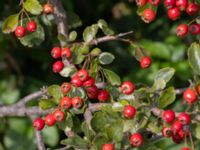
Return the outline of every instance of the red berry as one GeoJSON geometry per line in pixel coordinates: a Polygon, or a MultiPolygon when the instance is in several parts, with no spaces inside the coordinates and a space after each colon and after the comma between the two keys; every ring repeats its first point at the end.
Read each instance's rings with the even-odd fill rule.
{"type": "Polygon", "coordinates": [[[77,87],[81,87],[83,83],[81,79],[77,76],[76,75],[71,78],[71,83],[72,85],[77,87]]]}
{"type": "Polygon", "coordinates": [[[176,7],[177,7],[182,11],[186,10],[188,4],[188,0],[176,0],[176,7]]]}
{"type": "Polygon", "coordinates": [[[160,3],[160,0],[148,0],[151,5],[156,6],[160,3]]]}
{"type": "Polygon", "coordinates": [[[54,47],[51,51],[51,56],[55,59],[62,57],[61,56],[61,48],[59,47],[54,47]]]}
{"type": "Polygon", "coordinates": [[[114,145],[110,143],[107,143],[102,146],[102,150],[114,150],[114,145]]]}
{"type": "Polygon", "coordinates": [[[155,12],[151,9],[145,9],[142,14],[142,18],[144,22],[148,23],[152,22],[155,18],[155,12]]]}
{"type": "Polygon", "coordinates": [[[185,139],[189,134],[189,132],[182,129],[182,130],[179,131],[178,134],[182,139],[185,139]]]}
{"type": "Polygon", "coordinates": [[[173,21],[178,19],[179,18],[181,14],[179,9],[176,7],[172,8],[168,10],[168,15],[169,19],[173,20],[173,21]]]}
{"type": "Polygon", "coordinates": [[[186,36],[188,32],[188,28],[187,24],[180,24],[176,29],[177,36],[181,37],[185,37],[186,36]]]}
{"type": "Polygon", "coordinates": [[[190,150],[190,148],[186,147],[184,147],[180,150],[190,150]]]}
{"type": "Polygon", "coordinates": [[[65,114],[64,113],[64,112],[59,109],[57,109],[53,114],[55,120],[59,122],[64,121],[65,114]]]}
{"type": "Polygon", "coordinates": [[[146,68],[150,67],[151,63],[151,59],[148,57],[144,57],[140,60],[140,64],[141,68],[145,69],[146,68]]]}
{"type": "Polygon", "coordinates": [[[183,126],[179,121],[175,121],[172,125],[172,127],[173,131],[178,133],[181,129],[182,131],[183,126]]]}
{"type": "Polygon", "coordinates": [[[53,126],[56,122],[56,121],[53,114],[48,114],[45,118],[45,124],[49,126],[53,126]]]}
{"type": "Polygon", "coordinates": [[[83,85],[85,88],[88,87],[93,86],[95,82],[94,78],[92,77],[88,77],[88,78],[83,84],[83,85]]]}
{"type": "Polygon", "coordinates": [[[178,133],[174,133],[173,135],[172,133],[172,140],[175,141],[173,142],[177,144],[181,143],[182,139],[178,133]]]}
{"type": "Polygon", "coordinates": [[[146,4],[148,0],[136,0],[136,3],[138,7],[142,7],[142,6],[146,5],[146,4]]]}
{"type": "Polygon", "coordinates": [[[88,98],[92,99],[96,99],[98,96],[98,92],[99,92],[97,87],[94,85],[93,86],[87,87],[86,91],[87,89],[87,94],[88,98]]]}
{"type": "Polygon", "coordinates": [[[61,62],[63,61],[56,61],[53,65],[53,71],[54,73],[58,73],[58,72],[62,71],[62,70],[64,66],[65,65],[61,62]]]}
{"type": "Polygon", "coordinates": [[[193,24],[189,26],[189,32],[193,34],[194,35],[196,35],[200,33],[200,25],[196,24],[193,24]]]}
{"type": "Polygon", "coordinates": [[[143,138],[141,134],[139,133],[134,133],[136,134],[132,134],[130,138],[130,142],[132,146],[137,147],[141,146],[143,143],[143,138]]]}
{"type": "Polygon", "coordinates": [[[192,104],[196,102],[197,100],[197,96],[196,91],[190,88],[189,88],[185,90],[183,94],[183,98],[185,102],[186,101],[188,104],[192,104]]]}
{"type": "Polygon", "coordinates": [[[15,30],[15,33],[16,37],[24,37],[25,36],[25,32],[26,32],[24,27],[22,26],[17,26],[15,30]]]}
{"type": "Polygon", "coordinates": [[[105,90],[101,90],[98,92],[98,96],[97,97],[100,102],[104,102],[108,100],[109,100],[110,96],[109,92],[108,91],[104,89],[105,90]]]}
{"type": "Polygon", "coordinates": [[[123,82],[119,88],[120,91],[124,94],[128,95],[133,93],[134,91],[134,84],[133,83],[129,81],[124,81],[126,82],[123,82]]]}
{"type": "Polygon", "coordinates": [[[79,70],[76,74],[76,76],[78,76],[79,77],[82,82],[83,80],[83,82],[87,80],[89,75],[88,76],[88,71],[84,69],[79,70]]]}
{"type": "Polygon", "coordinates": [[[176,2],[175,0],[164,0],[164,4],[167,9],[169,9],[173,8],[176,2]]]}
{"type": "Polygon", "coordinates": [[[77,109],[82,107],[83,103],[83,101],[80,97],[76,96],[77,97],[73,97],[72,100],[72,104],[73,108],[77,108],[77,109]]]}
{"type": "Polygon", "coordinates": [[[66,56],[64,57],[68,58],[71,58],[72,57],[72,53],[70,49],[68,48],[63,48],[61,54],[62,57],[66,56]]]}
{"type": "Polygon", "coordinates": [[[66,82],[63,82],[61,86],[61,90],[63,94],[67,94],[71,89],[71,84],[66,82]]]}
{"type": "Polygon", "coordinates": [[[62,98],[60,102],[60,107],[63,109],[69,109],[71,107],[72,103],[72,100],[68,97],[66,96],[62,98]]]}
{"type": "Polygon", "coordinates": [[[29,32],[35,32],[37,29],[37,25],[35,21],[31,21],[27,23],[27,27],[26,27],[29,32]]]}
{"type": "Polygon", "coordinates": [[[168,123],[172,123],[175,118],[175,114],[173,110],[167,110],[163,112],[162,117],[163,120],[168,123]]]}
{"type": "Polygon", "coordinates": [[[53,5],[48,3],[44,5],[43,8],[43,13],[48,14],[53,13],[53,5]]]}
{"type": "Polygon", "coordinates": [[[189,3],[187,7],[186,11],[188,15],[194,15],[198,13],[199,11],[199,5],[196,3],[189,3]]]}
{"type": "Polygon", "coordinates": [[[130,119],[134,117],[136,113],[136,111],[135,107],[134,107],[131,105],[126,105],[124,109],[123,110],[123,114],[125,117],[130,119]]]}
{"type": "Polygon", "coordinates": [[[163,127],[162,129],[162,133],[163,137],[164,137],[168,138],[172,136],[173,133],[171,128],[169,127],[163,127]]]}
{"type": "Polygon", "coordinates": [[[43,129],[45,124],[45,122],[42,118],[38,118],[34,120],[33,123],[33,127],[37,130],[39,131],[43,129]]]}
{"type": "Polygon", "coordinates": [[[191,120],[190,121],[190,117],[187,113],[183,112],[179,114],[178,117],[179,122],[183,124],[184,125],[188,125],[189,124],[191,120]]]}

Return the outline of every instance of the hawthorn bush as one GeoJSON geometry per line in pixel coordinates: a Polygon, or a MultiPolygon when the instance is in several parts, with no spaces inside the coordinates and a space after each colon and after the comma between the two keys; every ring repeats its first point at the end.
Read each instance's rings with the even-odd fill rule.
{"type": "Polygon", "coordinates": [[[114,1],[94,1],[28,0],[21,0],[19,4],[15,2],[0,2],[2,8],[0,15],[4,18],[1,24],[2,30],[1,36],[0,67],[1,71],[0,92],[1,103],[0,108],[0,149],[14,149],[18,150],[27,149],[36,149],[43,150],[47,149],[92,150],[130,150],[134,149],[149,150],[196,150],[200,149],[200,105],[199,101],[200,87],[200,54],[199,35],[200,31],[199,18],[199,1],[177,0],[158,0],[114,1]]]}

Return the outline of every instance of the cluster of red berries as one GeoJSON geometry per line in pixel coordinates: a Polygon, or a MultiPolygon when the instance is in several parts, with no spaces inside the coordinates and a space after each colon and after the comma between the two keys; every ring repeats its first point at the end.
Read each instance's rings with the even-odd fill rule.
{"type": "Polygon", "coordinates": [[[22,25],[16,27],[15,32],[16,37],[19,37],[20,38],[25,36],[26,35],[26,31],[31,32],[31,33],[36,31],[37,29],[37,23],[34,21],[29,21],[26,26],[27,27],[23,27],[22,25]]]}
{"type": "MultiPolygon", "coordinates": [[[[57,59],[67,57],[65,58],[70,59],[72,57],[72,53],[69,47],[68,49],[67,47],[61,49],[60,47],[55,47],[51,50],[51,54],[52,58],[57,59]]],[[[52,67],[54,73],[59,73],[64,67],[64,65],[62,61],[60,60],[59,60],[55,62],[52,67]]]]}
{"type": "Polygon", "coordinates": [[[188,26],[187,24],[183,23],[184,24],[180,24],[176,29],[176,32],[178,37],[185,37],[188,33],[189,31],[192,35],[196,35],[200,34],[200,25],[196,23],[193,23],[188,26]]]}

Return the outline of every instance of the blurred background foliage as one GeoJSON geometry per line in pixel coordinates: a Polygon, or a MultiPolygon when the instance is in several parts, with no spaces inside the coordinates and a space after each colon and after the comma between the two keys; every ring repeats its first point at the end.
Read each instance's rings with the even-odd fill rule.
{"type": "MultiPolygon", "coordinates": [[[[187,61],[186,52],[190,43],[195,40],[195,37],[190,35],[183,39],[176,37],[175,28],[180,22],[189,22],[191,18],[187,18],[183,13],[182,18],[175,22],[170,21],[167,17],[166,12],[163,6],[159,6],[156,20],[150,24],[145,24],[136,13],[137,9],[134,3],[130,3],[126,0],[63,0],[64,7],[69,12],[74,12],[80,16],[83,26],[77,28],[79,40],[82,36],[82,32],[86,26],[96,23],[101,18],[107,21],[110,27],[117,33],[133,30],[134,34],[130,38],[134,41],[142,46],[152,58],[153,62],[152,67],[146,70],[141,70],[139,64],[133,56],[134,50],[131,46],[120,42],[109,42],[98,45],[102,50],[112,52],[116,57],[114,63],[108,67],[117,73],[122,77],[122,80],[130,80],[137,84],[142,82],[151,85],[153,82],[154,76],[159,69],[167,66],[175,68],[176,72],[174,77],[170,84],[175,86],[177,88],[188,86],[188,79],[192,78],[192,71],[187,61]]],[[[50,51],[53,46],[58,44],[56,29],[52,23],[49,27],[43,24],[45,27],[46,39],[40,46],[32,48],[23,47],[16,38],[12,34],[6,35],[0,31],[0,105],[4,104],[8,105],[14,103],[20,98],[30,93],[38,90],[44,86],[48,86],[54,83],[59,84],[67,80],[52,72],[51,67],[53,60],[50,56],[50,51]]],[[[0,118],[0,149],[15,150],[34,150],[36,147],[33,130],[30,120],[23,118],[0,118]]],[[[9,0],[0,0],[0,27],[4,19],[10,15],[19,11],[20,9],[18,5],[19,1],[9,0]]],[[[50,147],[60,147],[59,142],[65,136],[55,127],[43,129],[46,144],[50,147]]],[[[169,140],[164,139],[156,143],[161,150],[175,150],[180,149],[182,145],[174,145],[169,138],[169,140]]],[[[180,111],[184,108],[179,106],[181,106],[181,97],[178,97],[175,103],[171,106],[180,111]]],[[[46,1],[40,1],[43,3],[46,1]]]]}

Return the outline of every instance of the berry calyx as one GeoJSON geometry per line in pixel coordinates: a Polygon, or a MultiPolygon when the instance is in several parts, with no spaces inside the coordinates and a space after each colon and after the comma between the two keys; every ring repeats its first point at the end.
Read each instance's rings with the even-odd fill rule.
{"type": "Polygon", "coordinates": [[[64,66],[65,65],[61,62],[63,61],[56,61],[53,65],[53,71],[54,73],[58,73],[58,72],[62,71],[62,70],[64,66]]]}
{"type": "Polygon", "coordinates": [[[140,64],[141,68],[145,69],[146,68],[150,67],[151,63],[151,61],[150,57],[144,57],[140,60],[140,64]]]}
{"type": "Polygon", "coordinates": [[[96,99],[98,96],[98,92],[99,92],[98,88],[94,85],[93,86],[87,87],[87,90],[86,88],[88,98],[92,99],[96,99]]]}
{"type": "Polygon", "coordinates": [[[164,137],[168,138],[172,136],[173,132],[171,128],[169,127],[163,127],[162,129],[162,133],[163,137],[164,137]]]}
{"type": "Polygon", "coordinates": [[[189,115],[187,113],[183,112],[178,115],[178,120],[181,124],[182,122],[182,125],[188,125],[189,124],[191,120],[189,115]]]}
{"type": "Polygon", "coordinates": [[[179,121],[175,121],[172,125],[172,127],[173,131],[178,133],[181,129],[182,131],[183,126],[179,121]]]}
{"type": "Polygon", "coordinates": [[[176,29],[176,33],[178,37],[185,37],[186,36],[188,32],[188,28],[187,24],[180,24],[176,29]]]}
{"type": "Polygon", "coordinates": [[[72,105],[74,109],[75,107],[77,109],[82,107],[83,103],[83,101],[80,97],[76,96],[77,97],[73,97],[71,101],[72,101],[72,105]]]}
{"type": "Polygon", "coordinates": [[[77,76],[73,76],[71,79],[71,82],[70,82],[73,86],[77,87],[81,87],[83,83],[81,79],[77,76]]]}
{"type": "Polygon", "coordinates": [[[200,33],[200,25],[196,24],[191,24],[189,27],[189,32],[193,34],[194,35],[196,35],[200,33]]]}
{"type": "Polygon", "coordinates": [[[93,77],[88,77],[88,78],[83,84],[84,87],[86,88],[94,85],[95,81],[93,77]]]}
{"type": "Polygon", "coordinates": [[[152,22],[155,18],[155,12],[151,9],[145,9],[142,14],[142,18],[144,22],[148,23],[152,22]]]}
{"type": "Polygon", "coordinates": [[[79,77],[82,82],[83,80],[83,82],[87,80],[89,75],[87,70],[83,69],[79,70],[76,74],[76,76],[78,76],[79,77]]]}
{"type": "Polygon", "coordinates": [[[109,100],[110,96],[109,92],[108,91],[104,89],[105,90],[101,90],[98,92],[98,96],[97,97],[100,102],[104,102],[108,100],[109,100]]]}
{"type": "Polygon", "coordinates": [[[33,127],[37,130],[39,131],[43,129],[45,124],[45,122],[42,118],[38,118],[34,120],[33,123],[33,127]]]}
{"type": "Polygon", "coordinates": [[[189,3],[187,7],[186,12],[188,15],[194,15],[198,13],[199,11],[199,5],[196,3],[189,3]]]}
{"type": "Polygon", "coordinates": [[[123,110],[123,114],[125,117],[130,119],[134,117],[136,113],[136,111],[135,107],[134,107],[131,105],[126,105],[124,109],[123,110]]]}
{"type": "Polygon", "coordinates": [[[48,114],[45,118],[45,124],[48,126],[53,126],[56,122],[56,121],[53,114],[48,114]]]}
{"type": "Polygon", "coordinates": [[[54,119],[59,122],[65,121],[64,120],[65,115],[64,112],[59,109],[58,109],[53,113],[54,119]]]}
{"type": "Polygon", "coordinates": [[[172,123],[175,118],[175,114],[173,110],[167,110],[163,112],[162,117],[163,120],[168,123],[172,123]]]}
{"type": "Polygon", "coordinates": [[[25,36],[25,32],[26,32],[24,27],[22,26],[17,26],[15,30],[15,34],[17,38],[18,36],[20,38],[25,36]]]}
{"type": "Polygon", "coordinates": [[[189,88],[184,91],[183,96],[184,101],[188,103],[188,104],[192,104],[196,102],[197,100],[197,96],[196,91],[190,88],[189,88]]]}
{"type": "Polygon", "coordinates": [[[66,96],[62,98],[60,102],[60,107],[63,109],[69,109],[71,107],[72,103],[72,100],[68,97],[66,96]]]}
{"type": "Polygon", "coordinates": [[[28,22],[26,27],[29,32],[35,32],[37,29],[37,23],[35,21],[32,21],[28,22]]]}
{"type": "Polygon", "coordinates": [[[54,47],[51,51],[51,56],[55,59],[62,57],[61,56],[61,48],[59,47],[54,47]]]}
{"type": "Polygon", "coordinates": [[[61,56],[64,57],[68,58],[68,59],[72,57],[72,53],[70,49],[70,48],[65,47],[65,48],[62,49],[61,56]]]}
{"type": "Polygon", "coordinates": [[[141,146],[143,143],[143,138],[141,134],[139,133],[134,133],[136,134],[132,134],[130,138],[130,142],[132,146],[137,147],[141,146]]]}
{"type": "Polygon", "coordinates": [[[114,145],[110,143],[107,143],[102,146],[102,150],[114,150],[114,145]]]}
{"type": "Polygon", "coordinates": [[[63,82],[61,86],[60,87],[63,94],[65,94],[69,93],[69,92],[71,89],[71,84],[66,82],[63,82]]]}
{"type": "Polygon", "coordinates": [[[173,8],[176,2],[175,0],[164,0],[164,6],[168,9],[169,9],[173,8]]]}
{"type": "Polygon", "coordinates": [[[53,5],[48,3],[44,5],[43,8],[43,13],[45,14],[49,14],[53,13],[53,5]]]}
{"type": "Polygon", "coordinates": [[[133,93],[134,91],[134,84],[133,83],[129,81],[124,81],[126,82],[123,82],[119,88],[119,89],[123,94],[128,95],[133,93]]]}
{"type": "Polygon", "coordinates": [[[173,21],[177,20],[180,16],[181,14],[179,8],[175,7],[168,10],[168,15],[169,19],[173,20],[173,21]]]}

